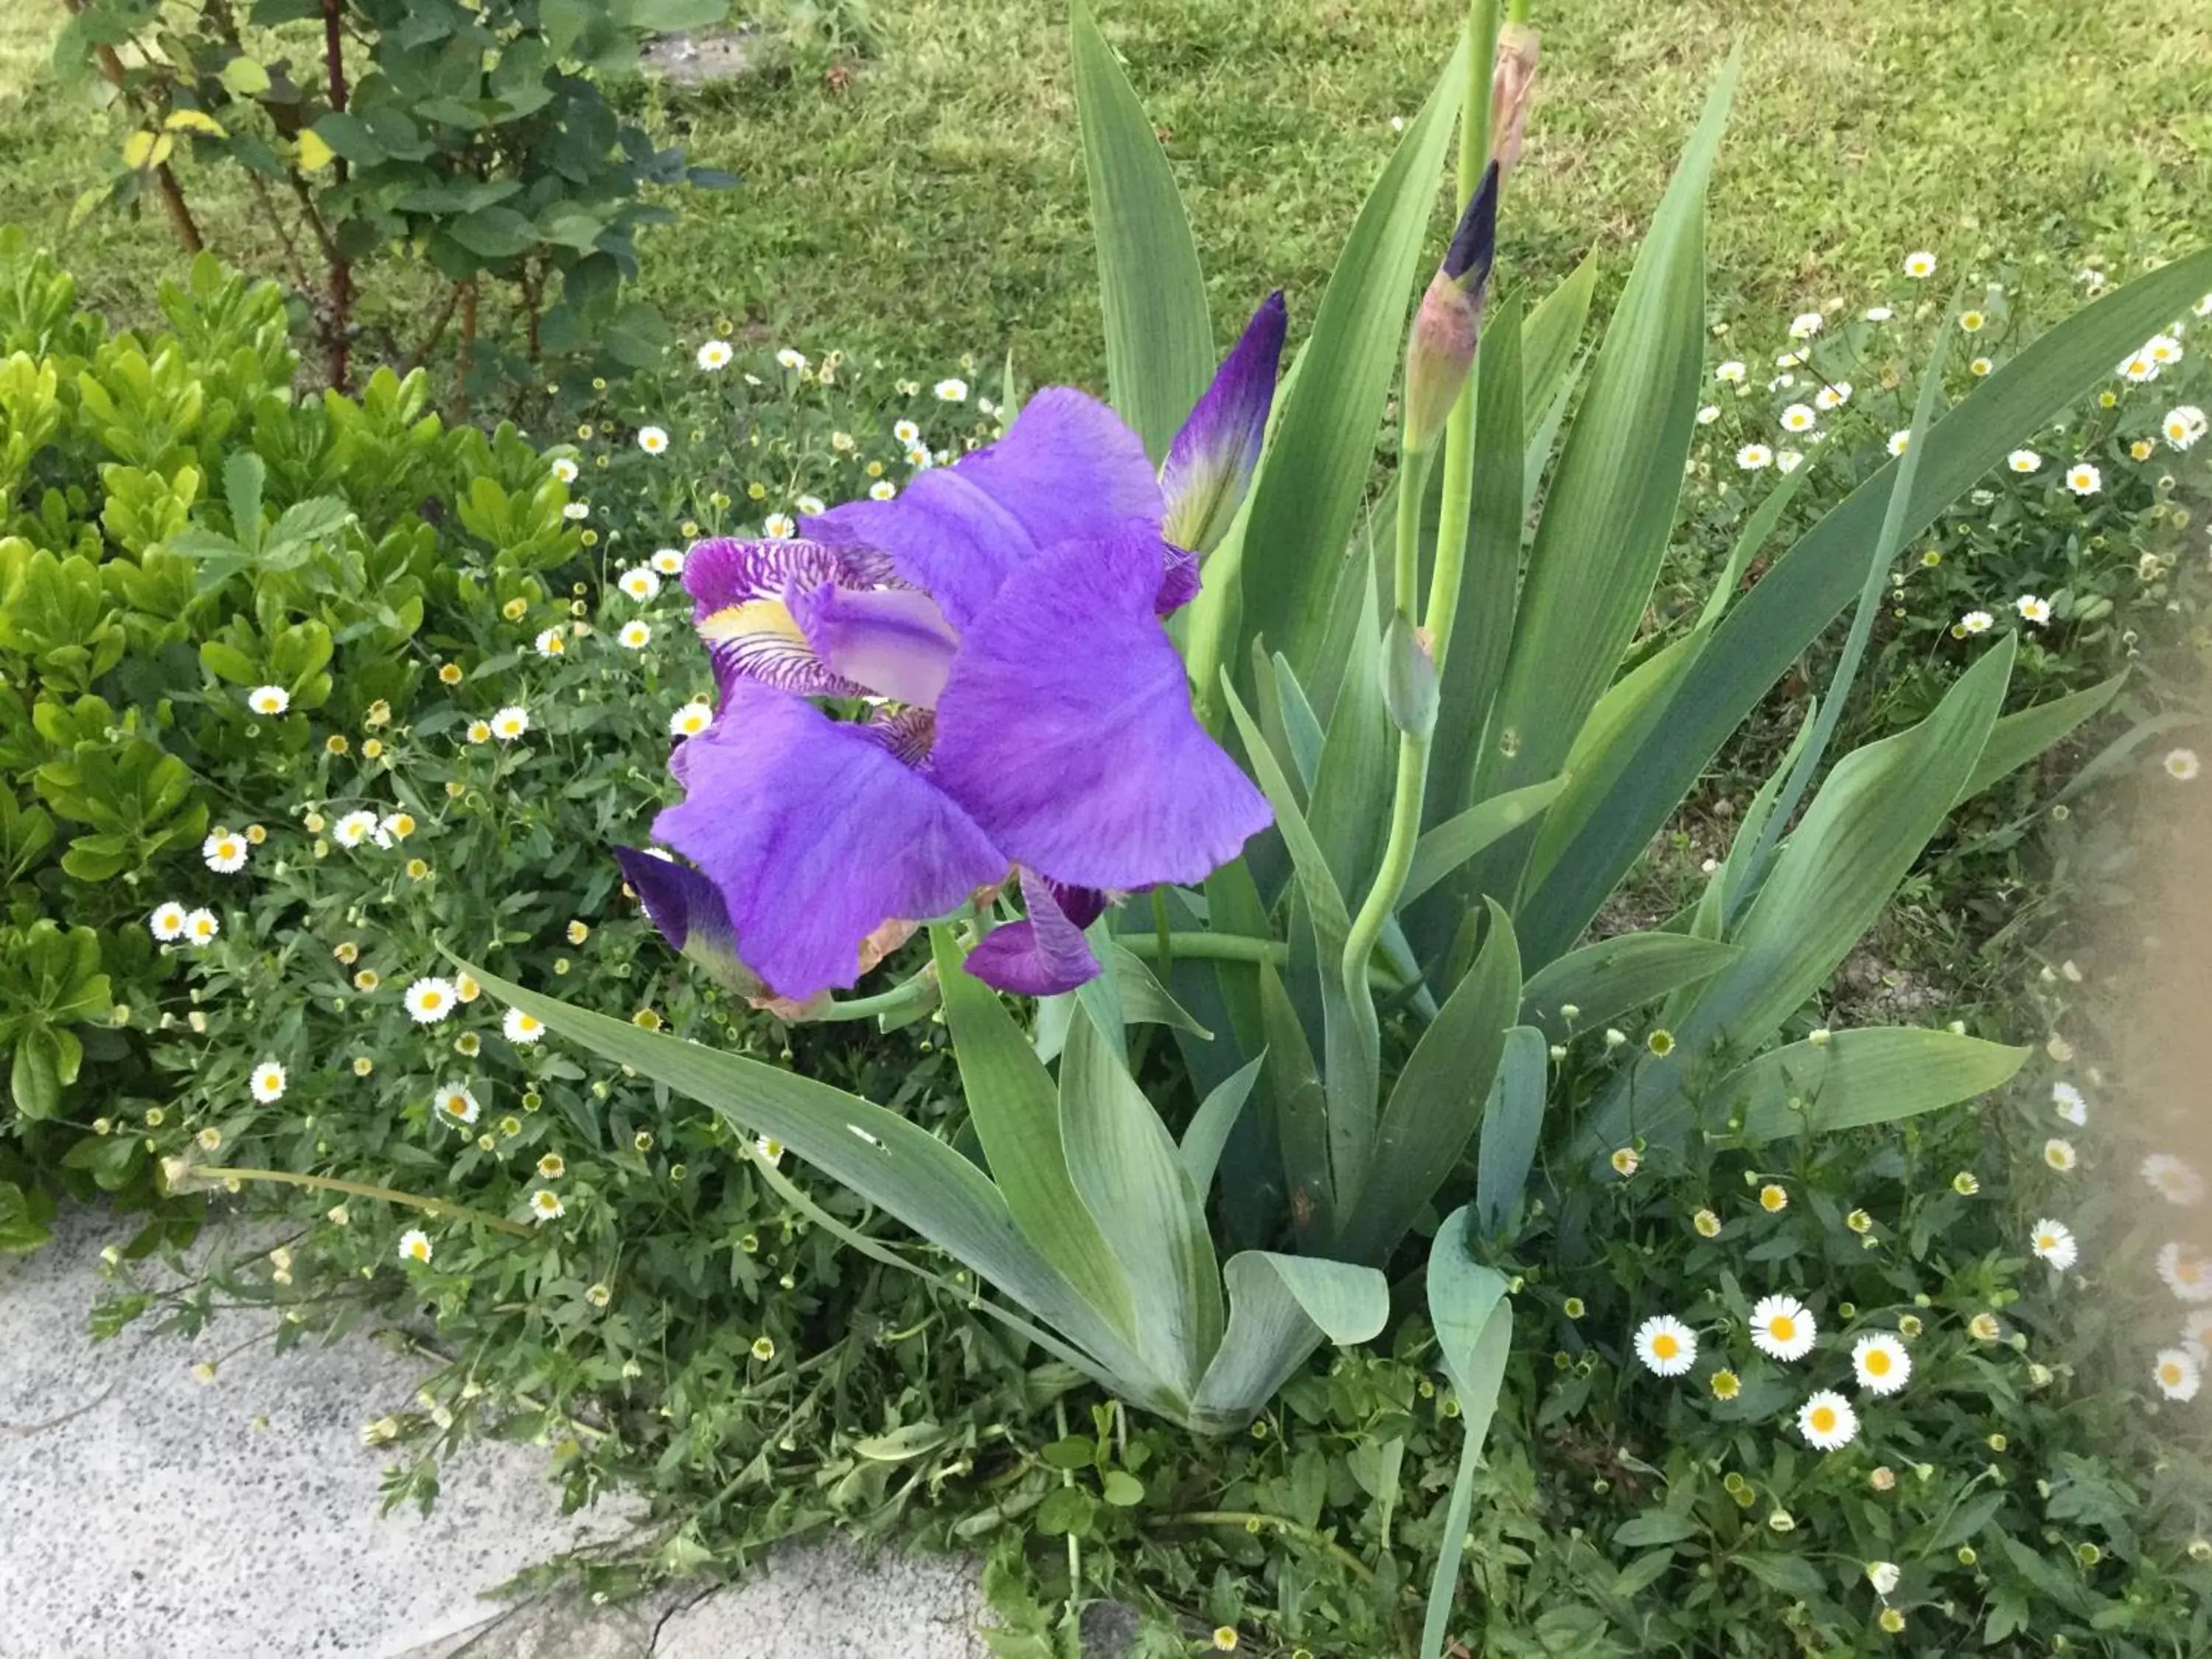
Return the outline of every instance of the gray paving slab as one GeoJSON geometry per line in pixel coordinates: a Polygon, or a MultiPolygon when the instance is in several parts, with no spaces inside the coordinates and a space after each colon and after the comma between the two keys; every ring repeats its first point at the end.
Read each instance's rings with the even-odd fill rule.
{"type": "Polygon", "coordinates": [[[377,1515],[383,1454],[362,1443],[361,1426],[412,1398],[415,1365],[365,1340],[273,1354],[236,1318],[191,1341],[134,1335],[96,1345],[85,1332],[103,1247],[129,1229],[98,1212],[66,1216],[52,1245],[25,1259],[0,1259],[0,1659],[981,1659],[980,1590],[972,1563],[884,1557],[866,1565],[842,1547],[782,1552],[753,1580],[710,1595],[679,1586],[629,1607],[595,1607],[570,1595],[507,1611],[483,1595],[519,1570],[623,1526],[619,1508],[562,1517],[539,1452],[527,1446],[480,1444],[448,1462],[434,1511],[377,1515]],[[215,1382],[195,1380],[195,1364],[221,1356],[215,1382]]]}

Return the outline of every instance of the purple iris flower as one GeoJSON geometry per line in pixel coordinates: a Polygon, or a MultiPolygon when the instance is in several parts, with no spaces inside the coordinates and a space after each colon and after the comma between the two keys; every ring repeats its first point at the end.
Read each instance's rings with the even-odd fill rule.
{"type": "Polygon", "coordinates": [[[996,444],[919,476],[891,501],[857,501],[805,520],[797,540],[706,541],[692,549],[684,577],[721,688],[713,726],[678,746],[671,765],[686,795],[657,817],[653,835],[696,865],[685,881],[632,854],[624,862],[651,917],[681,950],[700,937],[781,998],[801,1002],[864,972],[866,943],[884,926],[945,915],[1018,874],[1028,915],[990,934],[969,957],[970,970],[1001,988],[1037,996],[1067,990],[1100,971],[1082,932],[1115,892],[1204,879],[1271,821],[1265,799],[1194,719],[1184,667],[1161,621],[1198,592],[1198,562],[1232,520],[1258,460],[1283,335],[1280,296],[1264,304],[1154,476],[1140,441],[1103,404],[1068,387],[1038,392],[996,444]],[[814,700],[839,699],[859,717],[840,719],[814,700]]]}

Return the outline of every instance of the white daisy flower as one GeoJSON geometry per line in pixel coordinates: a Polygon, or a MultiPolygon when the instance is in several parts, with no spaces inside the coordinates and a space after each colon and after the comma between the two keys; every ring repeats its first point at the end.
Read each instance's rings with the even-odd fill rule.
{"type": "Polygon", "coordinates": [[[2184,354],[2180,341],[2172,334],[2160,333],[2153,336],[2142,349],[2142,354],[2160,367],[2171,366],[2181,361],[2184,354]]]}
{"type": "Polygon", "coordinates": [[[2095,465],[2086,463],[2077,463],[2066,472],[2065,480],[2068,489],[2080,497],[2097,494],[2101,489],[2101,473],[2095,465]]]}
{"type": "Polygon", "coordinates": [[[2062,1273],[2072,1269],[2078,1260],[2078,1243],[2068,1227],[2053,1218],[2038,1219],[2031,1230],[2030,1237],[2032,1254],[2062,1273]]]}
{"type": "Polygon", "coordinates": [[[1848,402],[1854,390],[1848,381],[1838,381],[1819,387],[1814,395],[1814,408],[1822,412],[1830,412],[1848,402]]]}
{"type": "Polygon", "coordinates": [[[1865,1565],[1865,1573],[1869,1582],[1879,1595],[1886,1598],[1895,1591],[1901,1581],[1901,1571],[1896,1563],[1886,1561],[1871,1561],[1865,1565]]]}
{"type": "Polygon", "coordinates": [[[2062,1080],[2052,1083],[2051,1096],[2055,1109],[2063,1121],[2076,1127],[2085,1126],[2087,1116],[2087,1103],[2085,1097],[2077,1086],[2069,1082],[2062,1080]]]}
{"type": "Polygon", "coordinates": [[[1785,430],[1793,433],[1801,433],[1811,430],[1817,424],[1817,416],[1814,408],[1798,402],[1785,407],[1781,415],[1781,423],[1785,430]]]}
{"type": "Polygon", "coordinates": [[[643,621],[633,619],[623,625],[617,634],[618,643],[626,649],[642,650],[651,640],[652,629],[643,621]]]}
{"type": "Polygon", "coordinates": [[[550,462],[550,470],[554,477],[563,483],[573,483],[579,475],[579,468],[576,461],[566,457],[556,457],[550,462]]]}
{"type": "Polygon", "coordinates": [[[220,933],[220,921],[211,911],[204,908],[198,908],[190,912],[185,919],[185,934],[188,942],[196,945],[204,945],[211,942],[220,933]]]}
{"type": "Polygon", "coordinates": [[[417,1228],[404,1233],[398,1243],[398,1254],[403,1260],[419,1264],[428,1264],[433,1254],[433,1246],[426,1233],[417,1228]]]}
{"type": "Polygon", "coordinates": [[[969,388],[965,381],[957,377],[949,377],[936,383],[933,388],[934,396],[941,402],[956,403],[965,401],[969,394],[969,388]]]}
{"type": "Polygon", "coordinates": [[[1777,1294],[1762,1297],[1753,1308],[1749,1331],[1753,1346],[1771,1358],[1792,1363],[1811,1352],[1817,1334],[1817,1322],[1802,1302],[1788,1295],[1777,1294]]]}
{"type": "Polygon", "coordinates": [[[872,484],[868,492],[872,499],[880,501],[892,500],[896,495],[896,486],[889,479],[879,479],[872,484]]]}
{"type": "Polygon", "coordinates": [[[809,365],[809,360],[802,354],[791,347],[780,348],[775,355],[775,359],[780,367],[788,371],[797,372],[805,370],[809,365]]]}
{"type": "Polygon", "coordinates": [[[810,495],[798,496],[794,503],[799,514],[803,517],[811,517],[819,515],[826,510],[826,505],[820,497],[810,495]]]}
{"type": "Polygon", "coordinates": [[[710,339],[700,344],[696,356],[696,366],[702,371],[711,373],[717,372],[726,367],[734,356],[730,343],[719,339],[710,339]]]}
{"type": "Polygon", "coordinates": [[[408,988],[404,996],[404,1006],[416,1023],[431,1024],[440,1023],[449,1016],[459,1000],[455,987],[448,980],[437,976],[425,976],[416,981],[408,988]]]}
{"type": "Polygon", "coordinates": [[[1794,387],[1797,382],[1794,374],[1785,373],[1771,379],[1767,383],[1767,389],[1771,392],[1784,390],[1794,387]]]}
{"type": "Polygon", "coordinates": [[[2161,1350],[2154,1358],[2154,1380],[2162,1394],[2169,1400],[2184,1402],[2194,1398],[2202,1383],[2202,1367],[2194,1352],[2184,1347],[2161,1350]]]}
{"type": "Polygon", "coordinates": [[[2034,594],[2024,594],[2014,599],[2014,607],[2025,622],[2039,626],[2046,625],[2051,614],[2049,601],[2034,594]]]}
{"type": "Polygon", "coordinates": [[[683,705],[672,714],[669,728],[672,735],[679,738],[696,736],[707,730],[712,722],[713,710],[706,702],[695,701],[683,705]]]}
{"type": "Polygon", "coordinates": [[[545,1028],[537,1018],[519,1008],[510,1007],[504,1015],[502,1025],[503,1034],[508,1041],[519,1045],[534,1044],[542,1039],[545,1028]]]}
{"type": "Polygon", "coordinates": [[[2078,1165],[2078,1155],[2071,1141],[2061,1137],[2051,1137],[2046,1140],[2043,1152],[2044,1160],[2048,1167],[2059,1173],[2071,1173],[2078,1165]]]}
{"type": "Polygon", "coordinates": [[[1809,351],[1801,349],[1777,354],[1774,362],[1776,368],[1785,369],[1804,365],[1809,361],[1809,351]]]}
{"type": "Polygon", "coordinates": [[[272,1060],[265,1060],[255,1067],[250,1076],[249,1085],[252,1098],[262,1103],[271,1103],[281,1098],[286,1091],[288,1075],[285,1066],[272,1060]]]}
{"type": "Polygon", "coordinates": [[[589,518],[591,509],[588,502],[571,501],[563,506],[562,512],[564,519],[572,522],[578,522],[589,518]]]}
{"type": "Polygon", "coordinates": [[[529,1205],[533,1220],[542,1224],[558,1218],[564,1213],[565,1206],[558,1194],[548,1188],[534,1190],[530,1195],[529,1205]]]}
{"type": "Polygon", "coordinates": [[[2201,764],[2197,752],[2187,748],[2177,748],[2166,753],[2161,763],[2164,770],[2172,777],[2179,781],[2192,781],[2200,775],[2201,764]]]}
{"type": "Polygon", "coordinates": [[[2138,1168],[2142,1178],[2169,1202],[2184,1206],[2197,1205],[2204,1197],[2205,1183],[2200,1173],[2179,1158],[2163,1152],[2148,1155],[2138,1168]]]}
{"type": "Polygon", "coordinates": [[[672,577],[679,576],[684,567],[686,556],[684,551],[672,548],[662,548],[654,552],[650,562],[651,568],[659,575],[672,577]]]}
{"type": "Polygon", "coordinates": [[[1790,325],[1788,333],[1792,339],[1808,339],[1820,331],[1824,326],[1825,319],[1820,312],[1814,311],[1798,314],[1790,325]]]}
{"type": "Polygon", "coordinates": [[[552,659],[566,654],[566,637],[563,630],[559,625],[541,630],[536,636],[533,644],[535,651],[543,658],[552,659]]]}
{"type": "Polygon", "coordinates": [[[1716,381],[1729,384],[1741,384],[1745,380],[1747,372],[1747,366],[1742,361],[1730,360],[1721,363],[1715,372],[1716,381]]]}
{"type": "Polygon", "coordinates": [[[669,436],[665,430],[657,426],[648,425],[641,428],[637,432],[636,440],[639,447],[648,455],[659,455],[665,452],[669,446],[669,436]]]}
{"type": "Polygon", "coordinates": [[[2192,405],[2180,405],[2168,411],[2162,420],[2161,431],[2169,447],[2177,451],[2186,451],[2203,436],[2207,429],[2207,416],[2201,408],[2192,405]]]}
{"type": "Polygon", "coordinates": [[[2124,360],[2115,371],[2118,375],[2133,384],[2145,384],[2156,380],[2160,372],[2160,366],[2142,352],[2138,352],[2124,360]]]}
{"type": "Polygon", "coordinates": [[[1875,1332],[1861,1337],[1853,1346],[1852,1361],[1857,1382],[1862,1388],[1876,1395],[1886,1396],[1901,1390],[1909,1382],[1912,1368],[1910,1354],[1900,1338],[1887,1332],[1875,1332]]]}
{"type": "Polygon", "coordinates": [[[1891,320],[1894,314],[1891,307],[1878,305],[1868,308],[1863,314],[1867,321],[1878,324],[1891,320]]]}
{"type": "Polygon", "coordinates": [[[332,825],[332,837],[339,846],[348,848],[356,848],[372,837],[381,837],[381,827],[376,814],[372,811],[356,810],[343,814],[332,825]]]}
{"type": "Polygon", "coordinates": [[[437,1111],[464,1126],[475,1124],[481,1109],[477,1100],[465,1085],[459,1082],[449,1082],[440,1089],[434,1101],[437,1111]]]}
{"type": "Polygon", "coordinates": [[[188,913],[183,906],[174,902],[168,902],[157,906],[149,917],[149,925],[153,936],[160,942],[173,942],[184,937],[187,928],[188,913]]]}
{"type": "Polygon", "coordinates": [[[2192,313],[2199,318],[2212,317],[2212,293],[2208,293],[2192,307],[2192,313]]]}
{"type": "Polygon", "coordinates": [[[780,1164],[786,1151],[782,1142],[772,1136],[763,1135],[756,1139],[755,1150],[772,1164],[780,1164]]]}
{"type": "Polygon", "coordinates": [[[2199,1308],[2191,1311],[2185,1320],[2181,1333],[2182,1341],[2197,1354],[2201,1360],[2212,1355],[2212,1308],[2199,1308]]]}
{"type": "Polygon", "coordinates": [[[1911,434],[1909,428],[1893,431],[1887,442],[1887,452],[1893,457],[1901,457],[1905,452],[1909,444],[1911,434]]]}
{"type": "Polygon", "coordinates": [[[1777,453],[1776,462],[1778,469],[1784,474],[1793,473],[1803,463],[1804,456],[1800,451],[1785,449],[1777,453]]]}
{"type": "Polygon", "coordinates": [[[203,843],[202,851],[204,861],[210,869],[219,873],[233,873],[243,868],[249,856],[249,844],[245,837],[219,828],[207,836],[203,843]]]}
{"type": "Polygon", "coordinates": [[[788,539],[796,532],[796,522],[789,516],[781,513],[769,514],[763,523],[763,536],[769,539],[788,539]]]}
{"type": "Polygon", "coordinates": [[[282,715],[288,710],[290,700],[289,692],[284,687],[270,684],[258,687],[249,693],[246,703],[254,714],[271,717],[282,715]]]}
{"type": "Polygon", "coordinates": [[[1736,453],[1735,460],[1739,468],[1747,471],[1763,470],[1771,465],[1773,458],[1772,452],[1766,446],[1754,443],[1744,446],[1736,453]]]}
{"type": "Polygon", "coordinates": [[[1638,1358],[1653,1374],[1668,1378],[1686,1373],[1695,1362],[1698,1348],[1696,1334],[1687,1326],[1671,1316],[1656,1315],[1644,1321],[1634,1333],[1633,1346],[1638,1358]]]}
{"type": "Polygon", "coordinates": [[[2020,448],[2010,453],[2008,457],[2008,466],[2017,474],[2029,474],[2037,471],[2042,464],[2042,459],[2039,453],[2032,449],[2020,448]]]}
{"type": "Polygon", "coordinates": [[[1850,1443],[1856,1436],[1859,1424],[1854,1408],[1840,1394],[1825,1389],[1812,1394],[1797,1413],[1797,1428],[1811,1447],[1823,1452],[1837,1450],[1850,1443]]]}
{"type": "Polygon", "coordinates": [[[921,432],[917,424],[910,420],[902,420],[894,424],[893,437],[902,447],[911,449],[920,443],[921,432]]]}
{"type": "Polygon", "coordinates": [[[1933,275],[1936,268],[1936,258],[1931,252],[1917,251],[1908,254],[1902,264],[1904,274],[1917,280],[1926,279],[1933,275]]]}
{"type": "Polygon", "coordinates": [[[2160,1277],[2178,1298],[2194,1304],[2212,1301],[2212,1262],[2179,1241],[2170,1241],[2160,1248],[2154,1262],[2160,1277]]]}
{"type": "Polygon", "coordinates": [[[1963,633],[1971,635],[1984,633],[1993,626],[1994,617],[1986,611],[1977,610],[1963,614],[1959,625],[1963,633]]]}
{"type": "Polygon", "coordinates": [[[624,570],[618,579],[618,587],[629,598],[640,603],[648,602],[658,595],[661,587],[660,577],[648,566],[635,566],[624,570]]]}
{"type": "Polygon", "coordinates": [[[526,710],[520,706],[507,706],[495,712],[490,721],[492,736],[501,742],[512,742],[520,738],[529,730],[530,721],[526,710]]]}

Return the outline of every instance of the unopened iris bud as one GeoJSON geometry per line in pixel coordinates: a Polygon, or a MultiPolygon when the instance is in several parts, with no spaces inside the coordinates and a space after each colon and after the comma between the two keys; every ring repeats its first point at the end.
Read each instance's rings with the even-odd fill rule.
{"type": "Polygon", "coordinates": [[[1490,149],[1501,175],[1510,174],[1517,163],[1526,128],[1540,52],[1539,33],[1523,22],[1509,21],[1502,26],[1498,35],[1492,87],[1490,149]]]}
{"type": "Polygon", "coordinates": [[[1393,612],[1382,654],[1382,692],[1385,709],[1395,729],[1413,737],[1426,737],[1435,729],[1440,700],[1439,680],[1431,641],[1401,613],[1393,612]]]}
{"type": "Polygon", "coordinates": [[[1219,543],[1234,520],[1257,468],[1272,404],[1286,327],[1286,308],[1279,290],[1262,302],[1172,441],[1158,477],[1166,508],[1163,532],[1169,542],[1202,558],[1219,543]]]}
{"type": "Polygon", "coordinates": [[[1408,349],[1401,447],[1409,453],[1425,453],[1438,438],[1472,368],[1486,288],[1494,258],[1499,169],[1493,161],[1468,206],[1449,246],[1417,311],[1408,349]]]}
{"type": "Polygon", "coordinates": [[[614,853],[625,879],[638,896],[647,917],[673,948],[702,968],[726,988],[743,996],[759,996],[765,991],[760,981],[737,957],[735,936],[721,893],[710,879],[696,870],[634,848],[617,847],[614,853]]]}

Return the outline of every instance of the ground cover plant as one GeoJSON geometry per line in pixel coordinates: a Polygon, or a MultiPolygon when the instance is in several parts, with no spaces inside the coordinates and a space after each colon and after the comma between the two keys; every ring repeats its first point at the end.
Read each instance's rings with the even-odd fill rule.
{"type": "MultiPolygon", "coordinates": [[[[2094,1437],[2134,1421],[2144,1358],[2093,1358],[2100,1328],[2036,1224],[2063,1210],[2064,1171],[2042,1161],[2055,1099],[2039,1066],[1989,1115],[1941,1111],[1899,1130],[1613,1144],[1580,1216],[1559,1202],[1582,1178],[1543,1169],[1489,1258],[1511,1290],[1521,1326],[1474,1467],[1466,1403],[1478,1394],[1437,1376],[1436,1336],[1417,1315],[1376,1346],[1299,1373],[1248,1431],[1194,1438],[1002,1337],[973,1308],[975,1285],[781,1147],[508,1019],[439,950],[821,1079],[974,1147],[960,1053],[922,1020],[868,1036],[861,1022],[778,1026],[678,967],[592,851],[643,825],[670,788],[659,774],[708,677],[688,637],[679,556],[695,533],[775,536],[835,502],[893,501],[1031,405],[999,368],[878,367],[860,354],[738,349],[732,328],[690,340],[665,371],[594,391],[589,406],[524,445],[428,422],[421,383],[319,407],[323,421],[384,435],[386,459],[421,444],[437,544],[404,695],[372,697],[375,629],[339,641],[331,704],[301,698],[310,774],[283,742],[198,748],[208,708],[250,701],[275,679],[225,682],[222,650],[168,668],[187,718],[155,726],[220,781],[217,803],[254,806],[241,870],[216,869],[200,842],[148,866],[175,872],[181,918],[116,910],[118,951],[216,902],[220,951],[170,943],[133,1006],[160,1008],[159,1032],[111,1055],[144,1092],[137,1121],[87,1119],[79,1102],[58,1127],[143,1176],[239,1184],[291,1231],[275,1246],[225,1234],[182,1291],[135,1288],[120,1266],[109,1317],[198,1322],[233,1297],[284,1309],[289,1340],[394,1305],[394,1269],[444,1329],[410,1337],[439,1358],[412,1409],[365,1431],[404,1448],[394,1495],[428,1495],[438,1450],[475,1432],[542,1436],[579,1499],[615,1480],[642,1482],[656,1524],[592,1581],[617,1589],[833,1520],[992,1549],[1009,1652],[1066,1651],[1076,1605],[1102,1592],[1152,1609],[1146,1650],[1411,1651],[1463,1486],[1468,1589],[1448,1626],[1472,1651],[1759,1650],[1950,1639],[2156,1651],[2200,1645],[2195,1496],[2094,1437]],[[1856,1395],[1857,1440],[1817,1452],[1791,1425],[1805,1386],[1856,1395]],[[1786,1294],[1825,1340],[1794,1359],[1769,1310],[1754,1334],[1753,1302],[1786,1294]],[[1911,1385],[1894,1397],[1872,1383],[1867,1339],[1889,1338],[1908,1356],[1911,1385]],[[1995,1121],[2047,1171],[2016,1177],[1982,1132],[1995,1121]],[[256,1166],[381,1190],[275,1189],[256,1166]],[[536,591],[501,548],[535,543],[536,591]]],[[[2021,664],[2048,658],[2024,702],[2101,684],[2130,647],[2069,595],[2106,598],[2132,621],[2185,602],[2185,538],[2202,524],[2203,450],[2124,449],[2187,397],[2192,359],[2130,380],[2127,343],[2080,377],[2083,401],[2026,434],[2055,459],[2101,454],[2112,499],[1992,468],[1940,521],[1948,590],[1878,606],[1867,646],[1881,673],[1863,735],[1913,728],[1985,647],[1966,611],[2051,599],[2056,626],[2014,610],[2021,664]],[[1947,651],[1918,706],[1888,695],[1907,634],[1947,651]]],[[[310,407],[254,424],[259,474],[211,447],[192,465],[218,483],[195,497],[169,540],[123,542],[132,497],[98,471],[116,423],[89,405],[64,356],[51,403],[37,394],[50,338],[25,345],[27,455],[42,489],[14,569],[64,544],[114,571],[198,561],[213,584],[198,628],[250,650],[301,568],[338,567],[423,500],[350,451],[344,465],[310,407]],[[279,535],[287,512],[362,487],[356,527],[279,535]]],[[[1987,379],[1891,249],[1880,299],[1905,314],[1888,330],[1776,348],[1812,353],[1823,386],[1857,374],[1863,389],[1819,423],[1835,433],[1771,544],[1794,541],[1911,426],[1921,365],[1947,362],[1946,397],[1987,379]]],[[[1668,569],[1686,596],[1645,631],[1644,653],[1692,636],[1778,466],[1740,466],[1747,443],[1782,449],[1788,387],[1771,388],[1777,430],[1684,423],[1709,526],[1668,569]]],[[[1574,1016],[1552,1112],[1591,1110],[1681,1020],[1574,1016]]],[[[1196,1008],[1222,969],[1191,957],[1190,906],[1169,915],[1166,962],[1142,906],[1104,952],[1128,1009],[1151,995],[1115,946],[1196,1008]]],[[[243,343],[270,350],[269,292],[195,286],[246,324],[235,343],[179,296],[180,360],[204,377],[243,343]]],[[[101,618],[74,658],[58,637],[11,665],[10,684],[98,669],[101,618]]],[[[1204,1049],[1157,1031],[1135,1069],[1157,1098],[1204,1049]]],[[[1705,848],[1662,844],[1650,884],[1694,900],[1705,848]]],[[[43,857],[10,904],[29,896],[67,919],[87,898],[43,857]]],[[[883,1024],[927,1013],[933,981],[900,957],[883,1024]]],[[[1261,738],[1287,778],[1299,767],[1280,690],[1261,738]]],[[[1786,1022],[1808,1059],[1838,1048],[1818,1006],[1786,1022]]],[[[1973,1035],[2008,1041],[2042,1033],[1995,1008],[1973,1035]]],[[[2139,737],[2113,763],[2168,782],[2139,737]]],[[[1392,511],[1375,514],[1377,574],[1393,565],[1392,511]]],[[[2044,793],[2025,774],[2004,783],[2013,817],[2044,793]]],[[[1527,294],[1501,288],[1483,350],[1527,294]]],[[[1385,986],[1389,1041],[1419,1029],[1385,986]]]]}

